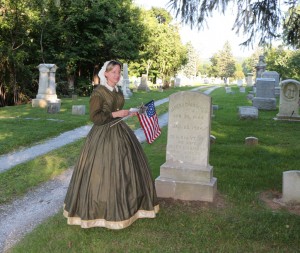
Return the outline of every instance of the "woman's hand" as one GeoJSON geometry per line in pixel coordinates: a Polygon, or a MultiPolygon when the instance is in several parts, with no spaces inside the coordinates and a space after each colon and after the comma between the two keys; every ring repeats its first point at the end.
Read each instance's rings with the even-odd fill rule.
{"type": "Polygon", "coordinates": [[[121,117],[125,117],[129,115],[129,110],[121,110],[113,112],[112,113],[113,118],[121,117]]]}

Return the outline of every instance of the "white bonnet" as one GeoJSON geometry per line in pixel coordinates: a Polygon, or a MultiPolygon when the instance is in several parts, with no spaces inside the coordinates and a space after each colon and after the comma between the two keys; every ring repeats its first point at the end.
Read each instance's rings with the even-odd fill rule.
{"type": "MultiPolygon", "coordinates": [[[[100,79],[100,84],[105,86],[106,84],[107,86],[107,80],[104,73],[105,73],[105,72],[107,68],[107,65],[112,61],[106,61],[99,72],[98,75],[100,79]]],[[[119,86],[121,86],[123,81],[123,78],[121,74],[121,77],[119,81],[116,85],[119,86]]]]}

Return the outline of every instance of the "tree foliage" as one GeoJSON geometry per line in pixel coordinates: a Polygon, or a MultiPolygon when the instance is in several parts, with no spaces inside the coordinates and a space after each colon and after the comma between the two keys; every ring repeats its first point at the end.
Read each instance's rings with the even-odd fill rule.
{"type": "Polygon", "coordinates": [[[161,75],[165,77],[171,76],[182,64],[185,54],[185,48],[181,43],[177,25],[171,25],[172,17],[165,9],[154,9],[144,17],[145,12],[133,4],[131,0],[66,0],[62,1],[56,0],[1,0],[0,6],[0,106],[11,105],[28,101],[36,95],[38,87],[38,71],[36,67],[41,63],[55,63],[58,67],[56,74],[57,92],[68,93],[68,89],[73,86],[80,95],[89,94],[92,81],[97,81],[97,73],[100,67],[106,60],[115,59],[125,62],[138,61],[139,65],[138,70],[139,74],[143,73],[147,67],[153,76],[161,75]]]}
{"type": "Polygon", "coordinates": [[[237,33],[241,33],[247,36],[247,38],[244,42],[240,43],[245,46],[253,45],[254,41],[258,40],[259,45],[269,44],[272,40],[272,39],[280,37],[281,33],[280,32],[281,25],[285,23],[284,29],[287,30],[287,42],[292,45],[295,44],[299,44],[300,34],[299,32],[300,16],[297,8],[298,0],[290,0],[285,3],[289,6],[289,18],[287,19],[282,13],[282,9],[284,6],[277,0],[239,0],[235,1],[227,0],[188,0],[184,1],[178,0],[170,0],[169,5],[175,12],[177,17],[180,17],[184,23],[201,28],[206,24],[206,19],[212,15],[213,11],[219,11],[224,14],[229,4],[235,4],[237,13],[233,28],[237,33]]]}
{"type": "Polygon", "coordinates": [[[185,76],[189,78],[196,77],[198,73],[199,63],[199,55],[195,48],[193,46],[191,42],[189,42],[186,44],[187,52],[187,61],[186,63],[181,70],[185,76]]]}
{"type": "Polygon", "coordinates": [[[34,23],[38,16],[37,10],[38,6],[34,1],[25,0],[21,1],[12,1],[6,0],[0,2],[0,106],[3,106],[7,104],[17,104],[26,100],[31,94],[29,87],[32,85],[32,80],[28,77],[32,76],[32,71],[31,60],[35,55],[35,51],[31,50],[35,48],[33,45],[32,28],[34,23]]]}
{"type": "Polygon", "coordinates": [[[172,24],[172,17],[165,9],[159,8],[152,8],[150,11],[143,10],[144,23],[146,28],[144,32],[147,39],[142,46],[140,53],[140,58],[138,62],[131,62],[129,66],[132,73],[136,73],[136,75],[146,74],[153,80],[159,77],[165,82],[169,83],[170,77],[174,75],[181,66],[181,65],[185,63],[186,57],[186,48],[182,43],[180,38],[179,29],[177,25],[172,24]]]}
{"type": "Polygon", "coordinates": [[[71,88],[75,89],[79,95],[88,95],[91,90],[91,83],[99,81],[97,74],[101,65],[109,59],[116,59],[122,62],[135,62],[134,69],[139,75],[146,72],[154,77],[158,75],[162,78],[167,79],[174,74],[184,61],[186,52],[181,42],[177,25],[172,25],[172,17],[166,10],[155,8],[147,12],[134,5],[132,0],[63,0],[18,0],[14,1],[2,0],[0,4],[0,106],[11,105],[29,101],[36,95],[38,88],[38,80],[39,74],[36,66],[42,63],[55,63],[58,67],[56,74],[57,90],[58,94],[68,94],[71,88]]]}
{"type": "Polygon", "coordinates": [[[234,58],[232,54],[231,47],[228,41],[224,43],[224,48],[217,53],[212,56],[211,61],[211,68],[210,75],[216,77],[223,77],[225,82],[229,77],[233,77],[234,73],[236,69],[235,65],[236,63],[234,58]]]}
{"type": "Polygon", "coordinates": [[[284,79],[295,79],[300,80],[300,72],[299,68],[300,64],[300,50],[287,50],[282,47],[283,46],[279,46],[275,48],[274,47],[270,48],[268,48],[265,52],[265,61],[267,65],[267,70],[270,70],[278,72],[281,78],[284,79]]]}
{"type": "Polygon", "coordinates": [[[283,26],[283,32],[284,30],[283,36],[288,45],[292,45],[294,47],[299,49],[300,47],[300,7],[299,5],[294,8],[290,7],[286,15],[283,26]]]}

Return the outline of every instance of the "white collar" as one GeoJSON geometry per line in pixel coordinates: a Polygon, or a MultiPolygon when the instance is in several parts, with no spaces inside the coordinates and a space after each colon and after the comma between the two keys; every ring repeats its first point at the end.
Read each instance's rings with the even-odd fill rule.
{"type": "Polygon", "coordinates": [[[104,86],[112,92],[114,89],[118,92],[118,88],[116,84],[115,87],[113,87],[109,86],[106,82],[103,86],[104,86]]]}

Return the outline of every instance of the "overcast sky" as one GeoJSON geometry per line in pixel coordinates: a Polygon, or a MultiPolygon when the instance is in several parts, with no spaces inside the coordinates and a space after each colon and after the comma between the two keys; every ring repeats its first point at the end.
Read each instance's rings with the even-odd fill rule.
{"type": "MultiPolygon", "coordinates": [[[[235,19],[235,15],[232,10],[228,9],[226,15],[226,16],[218,13],[214,14],[214,16],[208,20],[208,28],[204,30],[199,31],[195,28],[192,30],[187,26],[182,27],[180,32],[183,44],[190,41],[200,54],[200,57],[204,59],[211,57],[215,53],[222,49],[226,41],[230,41],[229,42],[232,48],[232,52],[235,57],[245,57],[250,56],[253,51],[250,47],[250,49],[244,48],[238,45],[243,42],[243,38],[237,36],[231,29],[233,25],[235,19]]],[[[162,7],[166,9],[173,15],[173,13],[167,7],[168,0],[134,0],[136,4],[145,8],[151,8],[151,6],[162,7]]]]}

